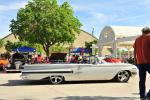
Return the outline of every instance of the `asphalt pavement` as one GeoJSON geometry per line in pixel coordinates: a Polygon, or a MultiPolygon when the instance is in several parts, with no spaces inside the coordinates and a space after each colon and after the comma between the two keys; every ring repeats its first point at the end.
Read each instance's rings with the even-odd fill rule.
{"type": "MultiPolygon", "coordinates": [[[[20,77],[20,73],[6,73],[0,72],[0,100],[139,100],[138,85],[138,76],[132,77],[129,81],[128,83],[121,83],[110,81],[95,81],[77,82],[66,82],[63,84],[57,85],[53,85],[48,82],[50,81],[26,81],[21,79],[20,77]]],[[[150,80],[148,80],[150,78],[149,74],[147,78],[147,83],[146,82],[147,88],[150,88],[150,80]]]]}

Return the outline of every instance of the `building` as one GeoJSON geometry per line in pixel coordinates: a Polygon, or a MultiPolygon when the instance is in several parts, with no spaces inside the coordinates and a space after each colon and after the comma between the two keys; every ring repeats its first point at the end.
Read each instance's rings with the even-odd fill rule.
{"type": "Polygon", "coordinates": [[[112,49],[112,53],[111,56],[115,57],[119,57],[118,52],[117,54],[118,49],[122,49],[126,48],[128,51],[128,58],[130,55],[130,51],[133,51],[133,45],[134,41],[138,36],[142,34],[141,29],[143,28],[141,27],[137,27],[121,26],[107,26],[103,28],[100,34],[99,41],[98,39],[99,54],[100,56],[104,56],[107,55],[105,51],[106,51],[106,48],[110,48],[112,49]]]}
{"type": "MultiPolygon", "coordinates": [[[[1,39],[4,41],[4,44],[5,45],[6,42],[8,41],[15,42],[20,41],[16,38],[15,37],[13,34],[10,34],[1,39]]],[[[3,46],[4,47],[0,48],[0,53],[2,53],[6,52],[6,51],[5,47],[3,46]]]]}
{"type": "MultiPolygon", "coordinates": [[[[73,44],[72,43],[72,47],[76,48],[79,47],[85,47],[85,42],[90,42],[94,40],[98,40],[96,37],[87,32],[83,30],[81,30],[79,36],[77,33],[76,38],[73,44]]],[[[12,42],[15,42],[20,41],[16,38],[15,37],[13,34],[10,34],[8,35],[3,38],[2,38],[5,44],[7,40],[8,42],[8,40],[12,42]]],[[[3,48],[0,48],[1,53],[6,52],[5,47],[1,47],[3,48]]]]}

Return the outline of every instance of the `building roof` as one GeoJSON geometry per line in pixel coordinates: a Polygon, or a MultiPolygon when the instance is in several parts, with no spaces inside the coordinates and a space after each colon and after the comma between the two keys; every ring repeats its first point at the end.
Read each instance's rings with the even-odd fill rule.
{"type": "MultiPolygon", "coordinates": [[[[94,40],[98,40],[96,37],[87,32],[83,30],[81,30],[79,35],[78,33],[76,36],[76,38],[73,44],[73,47],[85,47],[85,42],[90,42],[94,40]]],[[[6,40],[7,42],[8,40],[12,42],[16,42],[20,40],[18,38],[14,38],[16,37],[12,34],[10,34],[8,35],[3,38],[2,38],[6,44],[6,40]]],[[[4,47],[0,49],[2,51],[0,52],[5,51],[5,48],[4,47]]]]}
{"type": "MultiPolygon", "coordinates": [[[[85,31],[81,29],[79,30],[84,31],[82,32],[86,33],[91,36],[97,40],[98,40],[98,38],[88,32],[85,31]]],[[[3,40],[13,35],[13,37],[15,36],[11,33],[2,38],[2,40],[3,40]]]]}
{"type": "Polygon", "coordinates": [[[127,26],[106,26],[106,28],[105,26],[101,32],[98,44],[100,51],[100,55],[102,54],[102,50],[103,46],[110,46],[110,45],[114,47],[112,47],[114,52],[113,51],[113,56],[115,56],[116,58],[117,52],[116,53],[117,49],[119,46],[122,47],[132,48],[133,47],[133,43],[136,38],[143,33],[141,31],[143,27],[139,27],[127,26]]]}
{"type": "Polygon", "coordinates": [[[91,36],[97,40],[99,39],[90,33],[81,29],[79,30],[84,31],[82,32],[86,33],[91,36]]]}
{"type": "Polygon", "coordinates": [[[124,37],[135,36],[140,35],[143,33],[141,31],[143,27],[139,27],[127,26],[105,26],[102,31],[101,33],[103,33],[103,31],[107,30],[111,30],[114,34],[116,38],[124,37]]]}
{"type": "Polygon", "coordinates": [[[131,36],[141,35],[143,33],[141,31],[143,27],[139,27],[127,26],[110,26],[113,30],[116,36],[122,36],[126,37],[131,36]]]}

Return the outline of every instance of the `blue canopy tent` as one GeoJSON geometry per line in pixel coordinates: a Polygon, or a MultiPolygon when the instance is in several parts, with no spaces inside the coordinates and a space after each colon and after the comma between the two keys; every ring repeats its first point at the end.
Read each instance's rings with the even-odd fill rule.
{"type": "Polygon", "coordinates": [[[73,53],[83,53],[81,52],[86,53],[91,53],[91,50],[90,50],[83,48],[75,48],[70,52],[73,53]]]}
{"type": "Polygon", "coordinates": [[[14,49],[11,51],[18,52],[35,52],[36,50],[37,49],[25,46],[21,46],[21,47],[14,49]]]}

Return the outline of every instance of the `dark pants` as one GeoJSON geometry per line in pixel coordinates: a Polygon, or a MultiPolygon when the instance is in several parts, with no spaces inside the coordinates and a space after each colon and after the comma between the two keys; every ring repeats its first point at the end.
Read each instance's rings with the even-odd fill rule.
{"type": "MultiPolygon", "coordinates": [[[[150,74],[150,64],[138,64],[137,66],[139,70],[139,88],[140,94],[140,98],[145,98],[145,94],[146,88],[145,84],[146,80],[146,72],[149,72],[150,74]]],[[[148,97],[150,97],[150,89],[149,92],[147,94],[148,97]]]]}

